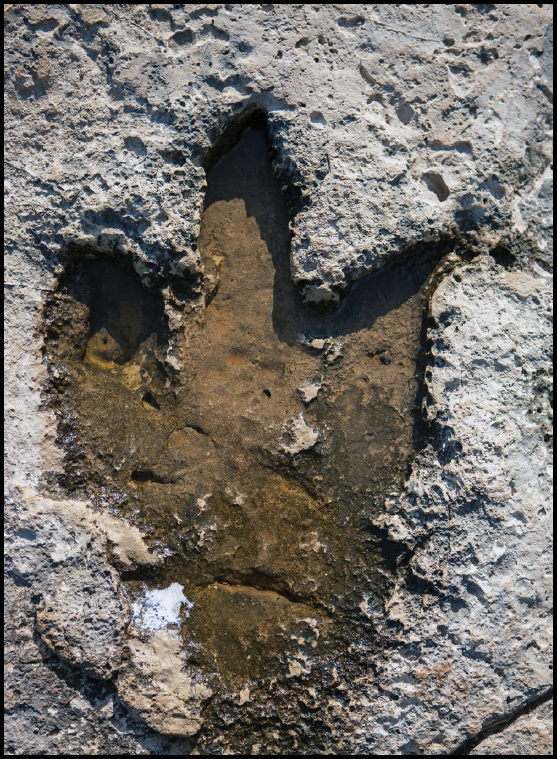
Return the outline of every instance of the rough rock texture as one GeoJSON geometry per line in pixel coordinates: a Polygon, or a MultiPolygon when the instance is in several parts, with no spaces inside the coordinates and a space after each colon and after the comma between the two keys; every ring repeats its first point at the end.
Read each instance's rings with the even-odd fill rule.
{"type": "Polygon", "coordinates": [[[122,522],[109,514],[94,512],[88,504],[75,501],[54,501],[38,497],[32,490],[25,490],[17,500],[17,514],[13,513],[14,504],[8,501],[6,515],[14,552],[8,555],[8,573],[22,583],[32,586],[36,591],[33,601],[36,605],[36,629],[44,642],[70,664],[77,665],[95,677],[108,678],[119,668],[128,606],[119,591],[118,574],[108,560],[107,552],[111,549],[114,563],[121,568],[128,569],[160,562],[159,558],[149,553],[137,528],[122,522]]]}
{"type": "Polygon", "coordinates": [[[470,751],[470,755],[553,755],[553,708],[552,703],[546,703],[530,714],[520,717],[503,731],[488,737],[476,748],[470,751]]]}
{"type": "MultiPolygon", "coordinates": [[[[6,754],[351,754],[550,753],[545,699],[551,692],[550,624],[550,403],[551,163],[549,140],[551,89],[551,5],[26,5],[6,5],[6,487],[7,519],[6,620],[6,754]],[[405,480],[374,512],[370,532],[390,571],[384,597],[366,593],[358,606],[370,632],[347,647],[354,667],[335,669],[325,705],[312,673],[316,625],[303,604],[266,589],[218,584],[201,590],[190,619],[215,640],[222,631],[212,622],[226,606],[245,609],[245,619],[291,614],[311,632],[297,632],[285,667],[302,719],[285,724],[280,715],[267,714],[254,732],[255,696],[244,687],[230,707],[210,697],[219,690],[208,676],[197,682],[192,667],[209,673],[214,663],[173,629],[138,631],[125,592],[168,565],[168,551],[136,526],[118,519],[101,481],[87,498],[67,494],[61,476],[67,451],[81,452],[84,443],[58,421],[47,390],[55,378],[44,352],[51,334],[45,310],[76,250],[125,261],[161,299],[170,336],[159,365],[178,376],[187,364],[187,314],[203,315],[216,284],[197,247],[207,173],[255,112],[265,112],[274,168],[289,210],[292,233],[290,275],[307,300],[332,310],[355,279],[431,249],[445,259],[429,297],[417,376],[420,386],[413,423],[417,443],[405,480]]],[[[293,456],[310,456],[317,445],[310,410],[328,397],[317,376],[293,387],[302,415],[285,414],[283,443],[293,456]]],[[[85,364],[110,372],[123,365],[128,388],[140,382],[120,344],[100,333],[85,354],[85,364]]],[[[334,339],[317,336],[326,363],[343,367],[342,351],[334,339]]],[[[360,453],[352,447],[346,458],[347,473],[360,453]]],[[[378,286],[396,291],[397,281],[386,277],[378,286]]],[[[374,367],[389,358],[382,350],[371,357],[374,367]]],[[[231,509],[241,505],[242,493],[233,492],[231,509]]],[[[157,408],[145,393],[146,409],[157,408]]]]}
{"type": "Polygon", "coordinates": [[[392,540],[415,547],[401,583],[388,602],[387,620],[376,620],[400,644],[380,669],[383,715],[380,719],[376,706],[370,726],[384,723],[386,733],[393,718],[401,731],[399,752],[408,751],[407,735],[413,735],[413,747],[427,747],[427,753],[442,753],[447,741],[456,746],[465,736],[479,733],[486,724],[546,691],[552,671],[550,622],[551,596],[551,522],[548,496],[551,472],[544,425],[550,408],[550,294],[545,279],[475,264],[458,267],[440,284],[431,301],[431,367],[426,375],[428,417],[433,421],[437,455],[415,463],[402,499],[390,503],[390,511],[381,519],[392,540]],[[429,703],[429,710],[416,725],[416,701],[429,703]]]}
{"type": "Polygon", "coordinates": [[[175,633],[164,629],[145,634],[131,633],[126,644],[126,660],[118,679],[118,689],[121,700],[132,712],[144,718],[148,725],[159,732],[169,735],[186,736],[193,735],[200,729],[203,720],[201,712],[203,704],[212,695],[212,691],[202,683],[193,683],[191,677],[187,675],[186,660],[182,642],[175,633]]]}

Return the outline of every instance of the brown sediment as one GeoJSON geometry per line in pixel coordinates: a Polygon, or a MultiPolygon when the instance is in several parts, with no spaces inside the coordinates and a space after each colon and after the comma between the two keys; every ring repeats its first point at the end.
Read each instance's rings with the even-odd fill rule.
{"type": "Polygon", "coordinates": [[[174,376],[165,369],[167,330],[161,293],[147,289],[130,269],[90,251],[76,251],[46,314],[46,348],[52,375],[51,393],[60,418],[59,435],[66,452],[65,488],[89,497],[110,499],[126,517],[141,525],[153,547],[168,554],[163,566],[142,579],[161,587],[178,581],[195,607],[181,629],[185,643],[198,653],[191,660],[215,673],[222,687],[210,706],[216,720],[223,703],[234,701],[233,694],[245,687],[252,689],[250,713],[255,722],[281,707],[292,716],[297,702],[287,694],[311,686],[323,699],[332,682],[332,667],[350,666],[349,646],[359,637],[364,647],[373,647],[373,632],[362,601],[382,598],[390,579],[380,540],[366,529],[387,495],[401,486],[414,450],[414,412],[420,379],[426,285],[442,254],[433,249],[386,268],[355,285],[336,313],[326,315],[305,306],[290,277],[290,235],[285,204],[270,165],[267,137],[263,128],[247,127],[234,147],[210,169],[199,244],[212,296],[200,320],[189,320],[183,343],[174,346],[183,368],[174,376]],[[309,441],[297,446],[295,419],[309,441]],[[301,655],[311,658],[312,666],[291,665],[301,655]],[[312,385],[315,397],[305,401],[300,389],[312,385]]]}

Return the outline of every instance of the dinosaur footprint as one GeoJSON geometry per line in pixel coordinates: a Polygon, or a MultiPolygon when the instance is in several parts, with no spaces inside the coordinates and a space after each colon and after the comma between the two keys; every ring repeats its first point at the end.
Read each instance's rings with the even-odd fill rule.
{"type": "MultiPolygon", "coordinates": [[[[290,279],[290,233],[284,200],[271,168],[265,127],[255,121],[210,171],[199,245],[210,292],[201,320],[185,313],[186,325],[179,382],[170,379],[164,367],[166,324],[162,300],[117,262],[78,250],[49,309],[47,345],[67,465],[65,488],[97,497],[101,491],[123,514],[141,524],[153,546],[165,551],[165,564],[146,580],[152,588],[178,582],[193,605],[181,633],[194,665],[218,678],[221,702],[241,691],[261,705],[282,697],[286,709],[294,708],[290,694],[300,681],[320,698],[356,638],[372,647],[368,608],[385,590],[391,566],[369,524],[387,495],[401,485],[415,446],[415,408],[420,376],[427,282],[441,255],[430,250],[358,282],[335,314],[324,314],[305,306],[290,279]]],[[[143,583],[131,577],[130,590],[140,592],[143,583]]]]}

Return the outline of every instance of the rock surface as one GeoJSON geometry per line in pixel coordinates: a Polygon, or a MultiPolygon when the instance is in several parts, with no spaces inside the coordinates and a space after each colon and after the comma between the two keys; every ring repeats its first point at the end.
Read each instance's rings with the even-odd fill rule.
{"type": "Polygon", "coordinates": [[[488,737],[476,748],[470,751],[470,755],[553,755],[553,710],[552,703],[546,703],[530,714],[520,717],[503,731],[488,737]]]}
{"type": "Polygon", "coordinates": [[[34,588],[33,602],[36,606],[36,630],[41,639],[67,663],[78,666],[95,677],[108,678],[119,668],[127,613],[127,603],[121,594],[118,574],[107,560],[107,546],[110,541],[120,566],[131,567],[131,555],[140,563],[151,564],[157,560],[142,543],[138,530],[106,514],[95,514],[86,503],[74,501],[55,501],[39,497],[32,490],[25,490],[17,501],[17,512],[13,512],[15,504],[8,502],[7,511],[8,525],[14,551],[8,554],[8,572],[21,583],[34,588]]]}
{"type": "MultiPolygon", "coordinates": [[[[551,5],[5,5],[6,35],[6,684],[6,754],[352,754],[549,753],[548,702],[535,706],[550,694],[551,457],[551,5]],[[308,356],[289,373],[268,352],[264,378],[283,378],[274,402],[285,411],[278,421],[263,407],[230,430],[259,446],[275,469],[266,486],[283,490],[285,510],[270,511],[276,542],[269,541],[253,485],[235,481],[230,463],[221,466],[231,484],[213,518],[222,444],[194,420],[164,439],[157,469],[135,468],[122,457],[102,457],[114,417],[135,419],[133,410],[111,410],[109,387],[139,393],[145,420],[126,433],[130,461],[145,450],[144,429],[160,432],[158,388],[187,373],[198,322],[224,314],[222,336],[238,346],[237,314],[222,299],[236,293],[221,275],[217,239],[200,230],[207,177],[249,121],[262,112],[292,232],[289,279],[296,283],[306,301],[332,311],[357,279],[383,269],[353,290],[337,312],[355,326],[344,333],[294,334],[273,324],[285,354],[308,356]],[[180,472],[195,468],[210,488],[191,492],[199,527],[191,555],[205,573],[229,551],[236,569],[198,586],[190,617],[187,603],[164,629],[144,630],[131,617],[141,587],[165,588],[187,556],[126,510],[102,474],[107,466],[126,474],[136,491],[154,495],[163,484],[172,494],[180,472]],[[48,307],[83,251],[105,257],[103,273],[123,262],[136,279],[106,295],[105,310],[129,286],[127,299],[106,324],[82,333],[85,298],[67,320],[77,357],[68,374],[52,358],[57,326],[48,307]],[[319,506],[316,525],[324,525],[344,482],[361,510],[367,499],[362,472],[403,471],[365,514],[371,565],[387,575],[383,585],[361,590],[367,566],[350,567],[353,523],[338,538],[297,517],[319,506]],[[318,568],[330,545],[341,546],[339,564],[360,595],[353,602],[358,636],[321,650],[335,635],[336,582],[318,568]],[[263,712],[257,691],[240,678],[279,665],[288,703],[263,712]],[[52,386],[99,408],[95,423],[80,437],[72,426],[79,409],[52,404],[52,386]],[[436,274],[423,289],[409,284],[402,297],[399,274],[427,254],[435,257],[436,274]],[[307,560],[306,582],[288,581],[293,531],[307,560]],[[406,303],[428,304],[419,339],[404,332],[413,312],[406,303]],[[375,300],[375,331],[349,309],[375,300]],[[283,486],[275,468],[295,462],[295,485],[283,486]],[[248,514],[247,559],[233,529],[248,514]],[[390,450],[376,427],[397,431],[390,450]],[[96,442],[99,459],[87,470],[87,452],[96,442]],[[101,376],[95,394],[80,380],[101,376]],[[369,357],[369,368],[360,371],[358,350],[369,357]],[[324,413],[335,398],[342,398],[332,416],[324,413]],[[234,620],[230,630],[221,626],[222,613],[234,620]],[[290,462],[276,462],[282,445],[290,462]],[[218,531],[225,513],[231,531],[218,531]]],[[[246,262],[242,274],[273,272],[263,257],[285,231],[266,235],[258,216],[233,196],[220,197],[255,235],[258,267],[246,262]]],[[[223,381],[214,412],[228,405],[227,376],[249,384],[260,370],[237,354],[224,371],[218,360],[207,366],[207,383],[223,381]]],[[[246,278],[245,314],[263,315],[267,296],[257,280],[246,278]]],[[[162,515],[181,531],[180,491],[162,515]]],[[[262,338],[241,336],[254,352],[262,338]]]]}
{"type": "Polygon", "coordinates": [[[126,659],[118,678],[118,692],[122,701],[131,711],[144,719],[154,730],[170,736],[189,736],[197,733],[202,724],[202,705],[212,696],[212,691],[203,683],[193,683],[187,672],[187,663],[182,642],[175,632],[167,630],[157,630],[146,634],[130,633],[126,643],[126,659]]]}
{"type": "Polygon", "coordinates": [[[393,718],[401,731],[399,752],[408,751],[407,735],[432,754],[442,753],[448,741],[455,746],[513,708],[525,705],[549,689],[552,665],[549,620],[551,600],[551,519],[548,499],[551,473],[545,425],[550,405],[550,293],[543,278],[473,264],[456,268],[438,287],[431,301],[431,363],[427,378],[426,408],[433,425],[437,456],[415,464],[402,499],[394,501],[381,521],[392,540],[416,546],[401,583],[388,602],[386,620],[376,620],[400,644],[380,669],[383,714],[380,718],[376,703],[370,726],[384,723],[386,733],[393,718]],[[416,725],[416,702],[429,704],[430,709],[416,725]]]}

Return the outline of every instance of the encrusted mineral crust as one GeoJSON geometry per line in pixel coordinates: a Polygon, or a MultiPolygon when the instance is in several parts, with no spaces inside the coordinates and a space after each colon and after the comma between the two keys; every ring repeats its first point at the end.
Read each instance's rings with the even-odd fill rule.
{"type": "MultiPolygon", "coordinates": [[[[197,248],[209,150],[228,125],[254,109],[266,112],[275,170],[290,206],[292,234],[291,275],[309,301],[330,307],[363,275],[439,240],[459,253],[431,294],[426,340],[429,349],[421,398],[428,433],[401,492],[393,494],[374,526],[401,558],[390,595],[382,607],[364,598],[359,608],[373,624],[380,646],[353,679],[340,680],[323,714],[322,754],[451,754],[474,738],[473,754],[549,754],[548,702],[521,716],[521,710],[550,692],[551,460],[551,165],[550,146],[551,6],[546,4],[448,5],[109,5],[7,4],[6,16],[6,535],[6,754],[205,754],[188,738],[200,730],[214,687],[191,679],[190,658],[174,628],[146,631],[133,626],[131,605],[122,588],[122,574],[163,565],[139,531],[91,502],[69,498],[53,484],[63,465],[55,415],[45,400],[44,307],[62,272],[68,244],[126,256],[146,283],[192,281],[196,309],[211,290],[197,248]]],[[[314,447],[320,434],[301,417],[286,420],[284,450],[295,457],[314,447]]],[[[273,724],[251,753],[284,753],[284,731],[273,724]]],[[[238,753],[223,714],[210,754],[238,753]]],[[[183,315],[164,288],[170,332],[179,334],[183,315]]],[[[291,679],[302,677],[308,665],[301,652],[290,660],[291,679]]],[[[288,752],[305,754],[309,738],[293,731],[288,752]]],[[[317,392],[310,376],[299,392],[311,410],[317,392]]],[[[342,361],[342,345],[329,345],[323,363],[342,361]]],[[[176,371],[182,365],[171,340],[166,361],[176,371]]],[[[303,709],[312,712],[314,695],[308,688],[303,709]]],[[[249,709],[249,693],[240,692],[237,702],[249,709]]]]}

